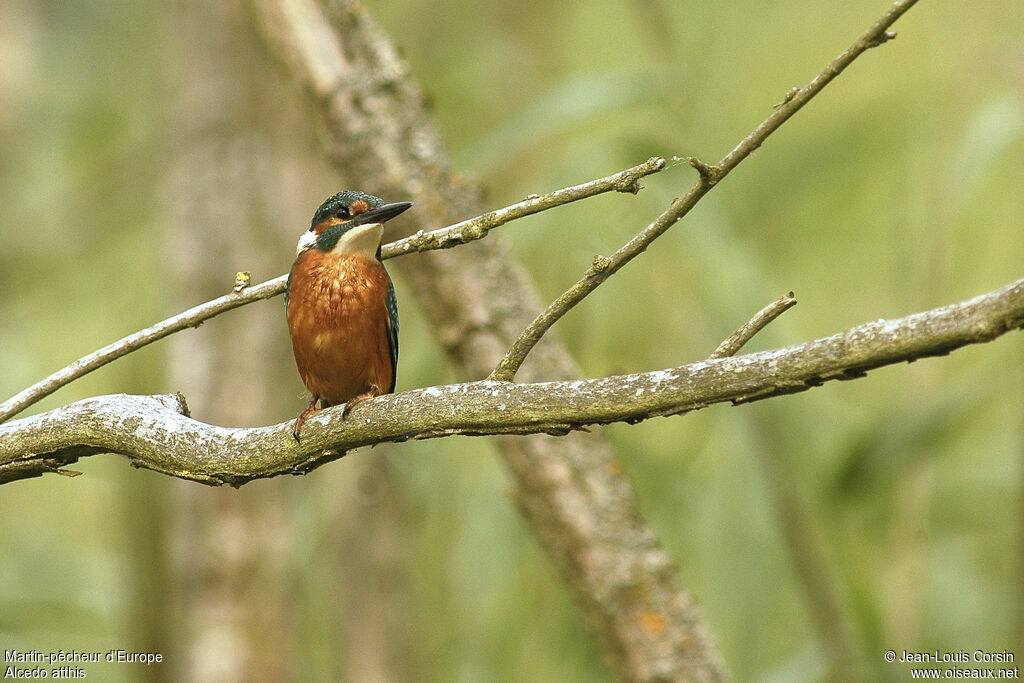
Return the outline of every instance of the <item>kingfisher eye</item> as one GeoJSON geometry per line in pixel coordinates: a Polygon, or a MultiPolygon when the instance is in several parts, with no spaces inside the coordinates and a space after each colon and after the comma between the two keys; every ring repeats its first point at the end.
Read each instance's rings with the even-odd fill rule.
{"type": "Polygon", "coordinates": [[[335,216],[340,219],[347,219],[351,217],[351,214],[348,207],[343,206],[336,211],[335,216]]]}

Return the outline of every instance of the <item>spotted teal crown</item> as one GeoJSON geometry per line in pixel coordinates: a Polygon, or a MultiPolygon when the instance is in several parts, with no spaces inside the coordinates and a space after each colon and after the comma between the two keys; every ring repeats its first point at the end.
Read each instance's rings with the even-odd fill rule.
{"type": "Polygon", "coordinates": [[[332,196],[323,202],[315,213],[311,223],[311,229],[315,228],[320,222],[330,217],[347,218],[347,215],[337,216],[338,212],[349,207],[358,200],[362,200],[367,203],[369,209],[377,208],[385,203],[381,198],[359,191],[342,191],[332,196]]]}

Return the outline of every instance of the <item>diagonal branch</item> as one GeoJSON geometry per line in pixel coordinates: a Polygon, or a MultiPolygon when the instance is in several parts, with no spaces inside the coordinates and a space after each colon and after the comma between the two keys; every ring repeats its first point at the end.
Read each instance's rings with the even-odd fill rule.
{"type": "Polygon", "coordinates": [[[281,276],[255,286],[235,291],[187,310],[140,331],[136,332],[78,359],[74,362],[24,390],[0,404],[0,424],[69,383],[115,360],[174,333],[192,327],[197,327],[207,319],[251,302],[272,297],[283,292],[287,276],[281,276]]]}
{"type": "Polygon", "coordinates": [[[533,195],[520,202],[441,229],[425,233],[421,232],[384,246],[381,257],[386,258],[409,253],[448,248],[483,238],[492,229],[514,220],[552,208],[607,192],[614,191],[636,194],[643,187],[638,183],[641,178],[659,171],[665,167],[665,159],[654,156],[644,163],[603,178],[542,195],[533,195]]]}
{"type": "Polygon", "coordinates": [[[774,111],[717,164],[713,166],[693,157],[689,162],[699,172],[699,179],[683,197],[675,199],[663,213],[610,257],[595,257],[593,264],[578,281],[562,294],[523,331],[490,375],[495,380],[512,381],[528,354],[552,325],[626,264],[646,250],[648,246],[688,213],[711,189],[757,148],[776,130],[816,95],[858,57],[866,51],[896,37],[886,30],[918,0],[900,0],[855,42],[820,72],[812,81],[802,88],[790,91],[774,111]]]}
{"type": "Polygon", "coordinates": [[[856,378],[877,367],[943,354],[969,344],[987,342],[1011,330],[1024,328],[1024,283],[1023,279],[970,300],[897,319],[866,323],[831,336],[774,350],[708,360],[658,371],[585,380],[515,384],[488,380],[415,390],[380,397],[362,404],[346,419],[334,408],[312,417],[301,445],[294,444],[288,423],[250,429],[217,427],[190,419],[182,397],[116,396],[96,397],[0,426],[0,483],[56,471],[90,454],[112,452],[128,455],[134,465],[202,483],[240,485],[255,479],[287,474],[302,474],[343,456],[351,449],[383,442],[460,435],[535,434],[563,435],[585,426],[623,421],[633,423],[657,416],[677,415],[727,401],[737,404],[810,389],[830,380],[856,378]]]}
{"type": "MultiPolygon", "coordinates": [[[[125,337],[79,359],[0,404],[0,424],[68,384],[113,361],[176,332],[199,325],[212,317],[250,303],[280,295],[285,289],[287,276],[283,275],[251,287],[237,287],[233,292],[185,311],[125,337]]],[[[534,195],[521,202],[433,231],[419,233],[382,246],[382,258],[448,248],[483,238],[493,229],[522,217],[611,191],[636,193],[640,190],[639,179],[664,169],[665,161],[659,157],[652,157],[644,163],[608,176],[541,195],[534,195]]]]}

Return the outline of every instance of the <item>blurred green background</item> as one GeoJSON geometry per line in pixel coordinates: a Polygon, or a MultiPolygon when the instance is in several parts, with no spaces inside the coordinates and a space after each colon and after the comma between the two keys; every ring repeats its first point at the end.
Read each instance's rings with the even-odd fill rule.
{"type": "MultiPolygon", "coordinates": [[[[109,680],[251,679],[254,671],[289,679],[605,680],[609,677],[567,591],[518,516],[501,466],[485,439],[453,438],[359,451],[306,477],[253,483],[238,491],[209,489],[130,468],[122,457],[98,456],[79,462],[80,478],[47,477],[5,485],[0,493],[0,645],[17,650],[159,650],[163,666],[89,665],[87,674],[109,680]]],[[[772,401],[606,428],[647,516],[702,608],[730,670],[738,680],[813,680],[827,676],[826,640],[845,637],[867,677],[900,680],[908,670],[882,661],[884,650],[1024,649],[1024,337],[1016,332],[991,343],[772,401]]],[[[287,271],[297,238],[320,200],[342,188],[318,155],[311,110],[262,50],[243,9],[184,3],[6,1],[0,5],[0,394],[4,399],[83,354],[228,289],[236,270],[250,269],[258,282],[287,271]]],[[[750,351],[804,341],[881,317],[896,317],[968,298],[1021,277],[1024,260],[1024,9],[1009,3],[935,1],[924,1],[896,24],[899,39],[865,55],[711,193],[696,211],[555,327],[589,376],[656,369],[699,360],[760,307],[791,289],[801,303],[751,342],[750,351]]],[[[618,171],[655,155],[719,160],[795,86],[803,85],[882,14],[888,2],[719,3],[655,0],[537,3],[371,0],[367,9],[396,41],[430,98],[456,168],[483,182],[490,207],[618,171]]],[[[225,424],[267,424],[291,419],[304,404],[278,299],[237,311],[104,368],[33,407],[35,413],[95,394],[185,392],[197,418],[225,424]],[[253,390],[232,384],[245,370],[202,350],[226,338],[265,384],[253,390]]],[[[596,254],[611,253],[693,183],[693,169],[678,161],[647,181],[639,196],[604,196],[517,222],[500,231],[549,300],[573,282],[596,254]]],[[[392,261],[403,317],[399,390],[452,380],[392,261]]]]}

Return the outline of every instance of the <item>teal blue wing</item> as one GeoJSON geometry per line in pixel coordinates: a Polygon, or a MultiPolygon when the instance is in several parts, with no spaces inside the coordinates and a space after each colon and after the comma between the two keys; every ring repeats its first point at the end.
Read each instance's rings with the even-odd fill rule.
{"type": "Polygon", "coordinates": [[[388,331],[392,365],[392,380],[391,387],[388,389],[389,393],[394,391],[397,375],[397,367],[399,348],[399,321],[397,299],[391,280],[388,278],[386,305],[388,312],[389,320],[388,331]]]}

